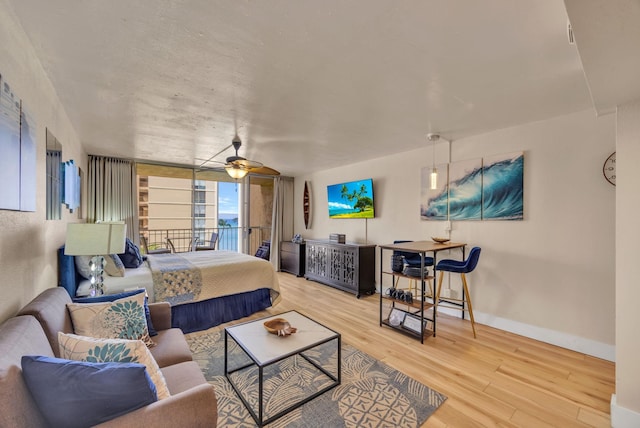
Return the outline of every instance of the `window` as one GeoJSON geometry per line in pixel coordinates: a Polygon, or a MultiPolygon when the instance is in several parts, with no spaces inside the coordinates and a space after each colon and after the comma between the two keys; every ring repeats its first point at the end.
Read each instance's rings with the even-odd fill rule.
{"type": "Polygon", "coordinates": [[[140,233],[146,237],[149,243],[159,243],[164,246],[169,238],[177,252],[189,251],[195,238],[202,243],[208,242],[213,231],[218,233],[218,249],[240,251],[244,248],[249,254],[253,254],[262,242],[270,239],[274,182],[273,177],[251,176],[243,181],[251,192],[243,191],[243,186],[233,179],[223,170],[194,170],[193,168],[140,163],[136,164],[138,178],[138,193],[140,233]],[[242,217],[240,207],[244,207],[245,217],[242,217]],[[242,218],[245,218],[248,224],[243,224],[242,218]],[[243,245],[243,236],[246,240],[243,245]]]}
{"type": "MultiPolygon", "coordinates": [[[[219,185],[232,179],[223,171],[195,171],[190,168],[137,163],[138,182],[139,224],[141,234],[145,236],[150,243],[165,243],[169,238],[178,252],[190,250],[194,237],[203,242],[209,240],[212,232],[219,230],[219,213],[220,202],[218,192],[219,185]]],[[[233,228],[226,228],[227,236],[220,239],[219,248],[237,250],[238,227],[237,222],[233,228]]],[[[237,221],[238,201],[236,197],[235,202],[235,217],[237,221]]],[[[237,188],[237,183],[227,183],[237,188]]],[[[227,206],[227,199],[223,202],[227,206]]]]}

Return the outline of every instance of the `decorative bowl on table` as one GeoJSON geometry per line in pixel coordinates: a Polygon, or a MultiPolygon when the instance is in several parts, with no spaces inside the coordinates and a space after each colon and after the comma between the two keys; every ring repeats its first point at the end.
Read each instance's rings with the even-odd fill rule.
{"type": "Polygon", "coordinates": [[[297,329],[291,326],[287,320],[283,318],[275,318],[264,322],[264,326],[267,331],[272,334],[279,336],[287,336],[291,334],[296,333],[297,329]]]}
{"type": "Polygon", "coordinates": [[[450,241],[450,239],[448,238],[432,237],[431,239],[436,242],[441,244],[450,241]]]}

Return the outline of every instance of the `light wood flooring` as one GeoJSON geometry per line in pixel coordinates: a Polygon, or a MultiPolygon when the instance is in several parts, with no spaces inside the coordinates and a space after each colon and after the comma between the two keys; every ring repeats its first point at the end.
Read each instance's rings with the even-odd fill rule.
{"type": "Polygon", "coordinates": [[[353,295],[285,273],[278,273],[283,299],[279,305],[242,320],[255,319],[291,310],[296,310],[341,333],[344,341],[446,395],[448,399],[426,422],[423,427],[578,427],[610,427],[610,401],[615,382],[614,363],[606,361],[482,325],[476,324],[478,338],[474,339],[469,321],[447,315],[439,315],[437,337],[425,338],[424,343],[386,327],[379,327],[379,295],[357,298],[353,295]]]}

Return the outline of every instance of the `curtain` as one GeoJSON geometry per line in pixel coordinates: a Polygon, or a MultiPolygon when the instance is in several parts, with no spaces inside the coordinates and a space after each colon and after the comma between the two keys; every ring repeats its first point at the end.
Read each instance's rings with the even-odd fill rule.
{"type": "Polygon", "coordinates": [[[285,239],[289,240],[293,237],[294,231],[294,225],[293,194],[294,182],[293,178],[277,176],[274,185],[274,196],[272,224],[271,239],[271,246],[270,250],[271,254],[270,260],[277,272],[280,268],[280,242],[285,239]]]}
{"type": "Polygon", "coordinates": [[[127,237],[138,244],[139,235],[138,219],[135,163],[129,160],[89,155],[88,180],[88,205],[87,222],[108,221],[124,221],[127,225],[127,237]]]}

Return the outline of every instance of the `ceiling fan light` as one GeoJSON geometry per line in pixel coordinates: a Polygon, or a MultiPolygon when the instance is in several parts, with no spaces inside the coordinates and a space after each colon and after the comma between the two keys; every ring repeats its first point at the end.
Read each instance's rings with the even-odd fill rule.
{"type": "Polygon", "coordinates": [[[239,167],[236,165],[230,165],[225,167],[225,169],[229,176],[235,179],[241,179],[243,178],[247,175],[248,171],[239,167]]]}

